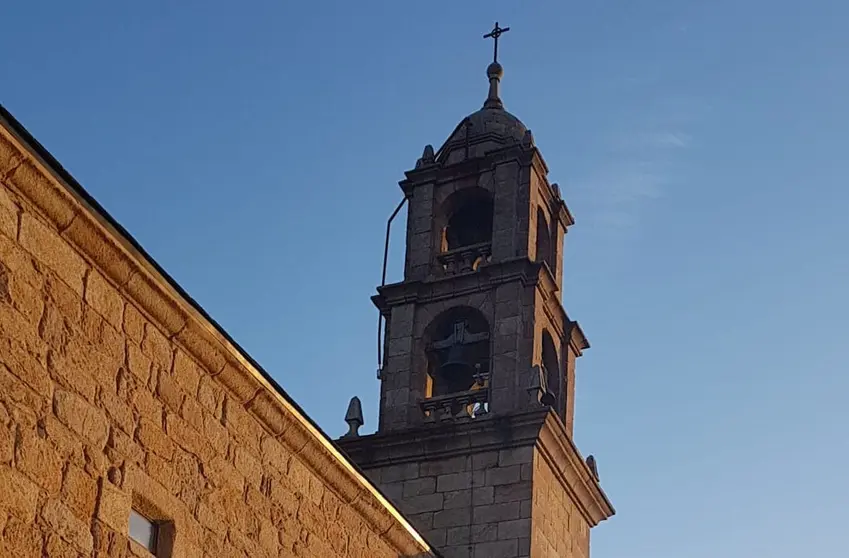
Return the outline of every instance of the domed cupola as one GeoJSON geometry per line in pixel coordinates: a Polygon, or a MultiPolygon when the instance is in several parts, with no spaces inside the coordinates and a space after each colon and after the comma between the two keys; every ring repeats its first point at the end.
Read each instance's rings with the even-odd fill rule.
{"type": "Polygon", "coordinates": [[[491,151],[519,143],[527,139],[528,129],[517,117],[504,109],[504,105],[500,97],[500,83],[504,73],[502,65],[495,60],[488,66],[486,71],[489,82],[489,90],[487,98],[482,108],[464,118],[436,154],[436,161],[445,164],[452,164],[470,158],[480,157],[491,151]]]}

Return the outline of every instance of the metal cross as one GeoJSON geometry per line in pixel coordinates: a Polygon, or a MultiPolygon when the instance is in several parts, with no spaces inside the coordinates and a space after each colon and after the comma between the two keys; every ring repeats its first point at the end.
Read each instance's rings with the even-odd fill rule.
{"type": "Polygon", "coordinates": [[[508,27],[504,28],[500,28],[497,21],[493,29],[490,33],[484,35],[483,38],[490,38],[494,39],[494,63],[497,62],[498,46],[498,41],[500,36],[511,29],[508,27]]]}

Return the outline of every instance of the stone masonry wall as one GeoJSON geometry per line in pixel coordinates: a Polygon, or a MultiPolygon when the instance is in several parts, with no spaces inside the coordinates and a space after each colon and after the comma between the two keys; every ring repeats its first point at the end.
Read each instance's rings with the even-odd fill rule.
{"type": "Polygon", "coordinates": [[[532,498],[533,446],[482,452],[470,455],[398,464],[367,470],[367,474],[441,553],[446,558],[521,558],[530,556],[530,523],[532,498]]]}
{"type": "MultiPolygon", "coordinates": [[[[18,557],[151,556],[128,538],[128,517],[132,506],[152,518],[171,521],[176,532],[172,556],[245,557],[343,556],[352,557],[412,556],[421,548],[369,491],[349,481],[349,473],[247,373],[240,362],[225,360],[186,325],[173,328],[189,344],[206,347],[215,368],[196,360],[185,344],[140,308],[154,291],[137,289],[142,297],[131,297],[63,236],[63,230],[21,194],[21,188],[40,193],[55,187],[5,144],[0,144],[0,380],[0,555],[18,557]]],[[[78,213],[68,221],[77,225],[82,219],[78,213]]],[[[57,205],[48,208],[56,215],[64,210],[57,205]]]]}
{"type": "Polygon", "coordinates": [[[533,462],[533,498],[531,556],[535,558],[589,558],[589,536],[590,526],[578,509],[540,452],[535,450],[533,462]]]}

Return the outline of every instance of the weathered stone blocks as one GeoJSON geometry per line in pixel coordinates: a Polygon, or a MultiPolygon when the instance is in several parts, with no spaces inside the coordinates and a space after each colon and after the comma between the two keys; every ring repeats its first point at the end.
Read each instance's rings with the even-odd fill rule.
{"type": "Polygon", "coordinates": [[[66,391],[58,390],[54,393],[53,410],[60,422],[91,443],[97,448],[102,449],[105,445],[108,434],[108,423],[103,413],[78,395],[66,391]]]}
{"type": "Polygon", "coordinates": [[[93,539],[89,524],[78,517],[70,509],[57,499],[50,499],[45,504],[41,513],[41,517],[53,532],[80,551],[90,553],[93,548],[93,539]]]}
{"type": "MultiPolygon", "coordinates": [[[[417,555],[425,548],[352,467],[340,461],[339,455],[281,394],[273,393],[254,365],[168,283],[102,215],[96,215],[75,190],[51,175],[7,132],[5,116],[0,115],[0,554],[14,556],[148,556],[127,535],[131,507],[169,526],[174,558],[205,555],[234,557],[315,555],[396,557],[417,555]]],[[[434,508],[443,495],[427,490],[426,483],[414,490],[424,509],[434,508]]]]}
{"type": "Polygon", "coordinates": [[[62,499],[66,504],[74,513],[77,517],[90,517],[94,515],[98,494],[98,486],[96,481],[87,473],[79,467],[70,464],[65,472],[62,489],[62,499]]]}
{"type": "Polygon", "coordinates": [[[104,478],[101,478],[96,517],[114,530],[119,533],[126,533],[128,529],[129,516],[131,505],[131,498],[129,494],[123,491],[104,478]]]}
{"type": "Polygon", "coordinates": [[[18,229],[20,209],[18,205],[13,200],[8,191],[4,187],[0,191],[0,232],[11,239],[16,239],[18,234],[18,229]]]}
{"type": "Polygon", "coordinates": [[[20,231],[20,243],[24,249],[50,268],[54,272],[79,295],[83,295],[84,277],[89,267],[84,259],[66,242],[55,232],[30,214],[25,212],[22,216],[20,231]]]}
{"type": "Polygon", "coordinates": [[[95,270],[91,270],[86,276],[85,297],[85,301],[115,328],[120,331],[123,326],[124,301],[116,289],[112,287],[100,273],[95,270]]]}
{"type": "Polygon", "coordinates": [[[48,493],[52,495],[58,492],[61,486],[64,461],[61,456],[47,439],[40,437],[34,432],[23,432],[16,453],[16,462],[17,468],[48,493]]]}
{"type": "Polygon", "coordinates": [[[25,521],[33,521],[38,503],[39,490],[37,485],[13,469],[7,466],[0,466],[0,494],[5,495],[0,501],[0,507],[25,521]]]}

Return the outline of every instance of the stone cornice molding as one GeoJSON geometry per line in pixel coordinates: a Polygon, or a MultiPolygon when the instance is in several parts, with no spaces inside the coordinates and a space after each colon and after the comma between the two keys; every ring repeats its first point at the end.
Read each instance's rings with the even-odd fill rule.
{"type": "Polygon", "coordinates": [[[373,302],[381,312],[387,313],[394,306],[413,303],[426,304],[490,290],[497,285],[521,280],[523,286],[535,284],[537,271],[531,267],[537,265],[524,258],[517,258],[507,261],[488,264],[476,271],[422,281],[405,281],[389,284],[378,288],[378,294],[372,297],[373,302]]]}
{"type": "Polygon", "coordinates": [[[405,178],[398,183],[407,196],[415,188],[421,185],[430,183],[441,184],[479,175],[485,172],[490,171],[501,165],[514,163],[524,167],[535,165],[537,169],[547,173],[548,169],[536,148],[525,148],[516,143],[490,151],[483,156],[472,157],[451,164],[443,165],[435,163],[405,172],[405,178]]]}
{"type": "Polygon", "coordinates": [[[509,415],[499,415],[495,413],[464,422],[430,423],[415,426],[399,431],[379,432],[357,438],[337,440],[338,445],[357,463],[367,464],[367,468],[379,467],[432,459],[437,459],[482,452],[534,445],[547,410],[541,409],[536,411],[509,415]]]}
{"type": "Polygon", "coordinates": [[[479,175],[493,168],[492,162],[485,158],[471,158],[446,167],[438,164],[433,164],[405,172],[405,179],[399,181],[399,185],[407,195],[416,187],[430,183],[441,184],[479,175]]]}
{"type": "Polygon", "coordinates": [[[341,499],[358,511],[359,515],[401,555],[435,554],[427,542],[352,463],[345,458],[335,445],[268,374],[223,331],[138,244],[14,118],[0,105],[0,180],[16,193],[31,203],[46,221],[53,224],[58,233],[94,265],[172,341],[198,361],[269,433],[302,459],[334,489],[341,499]]]}
{"type": "Polygon", "coordinates": [[[571,321],[570,324],[571,328],[570,337],[570,344],[577,356],[582,356],[583,351],[590,348],[590,344],[578,322],[576,321],[571,321]]]}
{"type": "Polygon", "coordinates": [[[555,208],[554,211],[564,228],[564,234],[567,232],[569,227],[575,224],[575,220],[563,199],[559,199],[552,202],[555,208]]]}
{"type": "Polygon", "coordinates": [[[522,257],[483,265],[476,271],[434,278],[422,281],[403,281],[378,287],[378,294],[372,297],[374,304],[382,311],[386,312],[393,306],[412,303],[425,304],[474,293],[489,291],[495,286],[520,280],[523,286],[538,285],[541,264],[522,257]]]}
{"type": "Polygon", "coordinates": [[[541,427],[537,442],[537,448],[565,490],[570,494],[591,527],[615,515],[615,510],[567,432],[564,423],[552,412],[548,412],[541,427]]]}
{"type": "Polygon", "coordinates": [[[555,413],[546,408],[513,415],[486,415],[464,423],[429,424],[403,430],[382,432],[356,438],[337,440],[340,447],[354,460],[368,469],[434,459],[439,459],[518,447],[534,446],[588,522],[592,527],[615,514],[615,510],[566,431],[562,422],[555,413]]]}
{"type": "Polygon", "coordinates": [[[533,262],[526,258],[522,257],[486,265],[476,271],[424,281],[405,281],[389,284],[378,288],[378,294],[372,296],[373,303],[384,316],[388,317],[392,307],[413,304],[424,305],[482,292],[491,291],[496,285],[519,281],[523,287],[535,285],[540,289],[546,301],[544,308],[554,326],[565,328],[561,333],[567,334],[575,353],[580,356],[583,350],[590,348],[590,344],[577,322],[571,320],[559,300],[555,295],[557,287],[551,272],[545,263],[533,262]]]}

